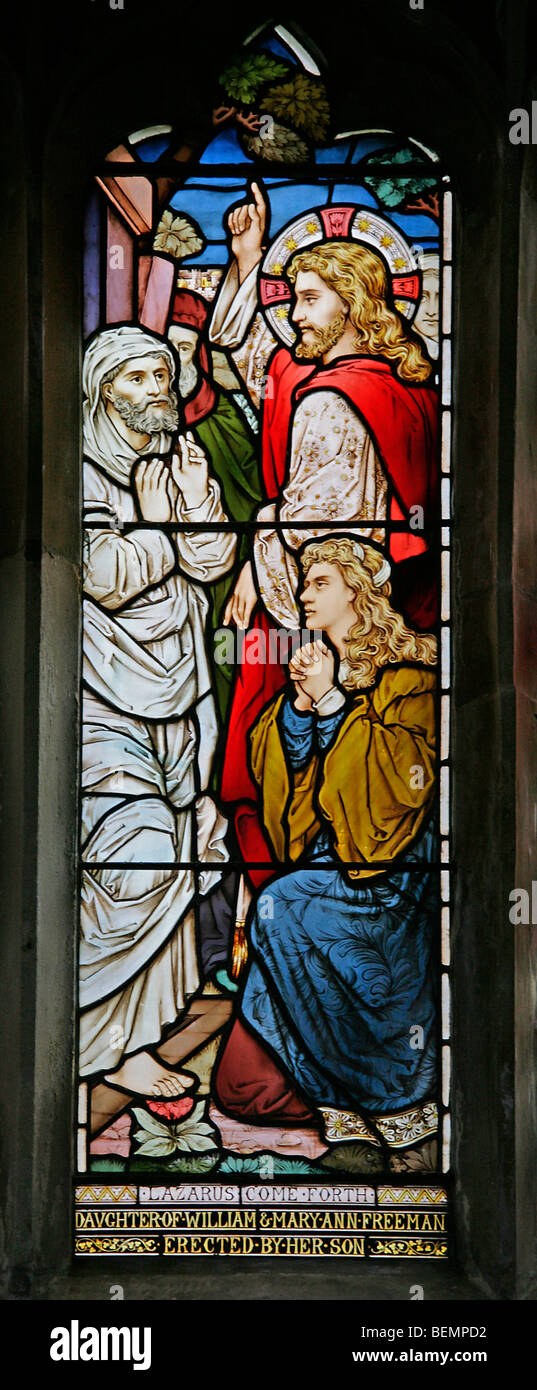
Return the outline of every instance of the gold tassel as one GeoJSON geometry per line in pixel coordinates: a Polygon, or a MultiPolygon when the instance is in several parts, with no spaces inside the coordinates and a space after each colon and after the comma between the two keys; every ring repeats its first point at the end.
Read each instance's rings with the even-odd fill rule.
{"type": "Polygon", "coordinates": [[[245,930],[245,919],[236,919],[232,953],[231,978],[236,982],[240,977],[248,960],[248,945],[245,930]]]}

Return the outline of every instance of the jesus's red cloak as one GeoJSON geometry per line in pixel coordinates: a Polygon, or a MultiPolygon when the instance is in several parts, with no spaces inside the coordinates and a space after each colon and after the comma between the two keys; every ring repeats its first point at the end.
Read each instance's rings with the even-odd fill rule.
{"type": "MultiPolygon", "coordinates": [[[[387,548],[392,564],[393,600],[416,629],[431,630],[437,619],[437,588],[426,540],[420,531],[436,519],[437,491],[437,393],[428,386],[411,386],[401,381],[387,363],[367,356],[344,357],[325,365],[313,363],[298,363],[287,349],[279,349],[272,358],[265,395],[263,423],[263,478],[267,501],[275,501],[285,485],[293,411],[304,395],[316,390],[332,390],[347,399],[369,433],[388,480],[387,520],[386,524],[387,548]],[[409,529],[393,530],[393,522],[405,523],[409,529]]],[[[258,659],[260,630],[268,648],[274,624],[263,608],[257,607],[245,639],[230,714],[221,788],[222,800],[234,807],[237,837],[245,863],[274,863],[257,812],[257,794],[248,767],[248,733],[262,708],[285,683],[285,668],[273,661],[262,665],[258,659]],[[253,664],[249,664],[249,653],[255,654],[253,664]]],[[[248,873],[255,887],[272,875],[273,868],[248,873]]],[[[361,521],[358,517],[341,519],[341,527],[361,521]]]]}

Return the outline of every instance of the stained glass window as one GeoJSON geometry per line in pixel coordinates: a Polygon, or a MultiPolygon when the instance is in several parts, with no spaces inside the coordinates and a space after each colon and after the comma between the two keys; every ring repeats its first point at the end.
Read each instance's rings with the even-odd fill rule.
{"type": "Polygon", "coordinates": [[[449,933],[450,523],[452,195],[441,161],[420,140],[380,130],[334,131],[323,60],[281,26],[267,27],[222,68],[212,139],[197,151],[181,142],[171,109],[155,111],[153,127],[129,133],[102,161],[87,199],[84,276],[84,674],[82,695],[79,1094],[75,1187],[77,1255],[447,1257],[450,1150],[450,972],[449,933]]]}

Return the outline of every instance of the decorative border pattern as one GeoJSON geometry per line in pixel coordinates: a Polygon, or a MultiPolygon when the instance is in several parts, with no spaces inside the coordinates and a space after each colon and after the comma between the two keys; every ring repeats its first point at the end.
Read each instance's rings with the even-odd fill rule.
{"type": "MultiPolygon", "coordinates": [[[[371,1117],[372,1122],[390,1148],[403,1148],[433,1136],[438,1132],[438,1108],[436,1102],[429,1102],[422,1106],[413,1107],[396,1115],[387,1115],[371,1117]]],[[[381,1141],[367,1125],[361,1116],[353,1112],[325,1107],[318,1107],[323,1118],[326,1141],[331,1143],[361,1140],[381,1148],[381,1141]]]]}

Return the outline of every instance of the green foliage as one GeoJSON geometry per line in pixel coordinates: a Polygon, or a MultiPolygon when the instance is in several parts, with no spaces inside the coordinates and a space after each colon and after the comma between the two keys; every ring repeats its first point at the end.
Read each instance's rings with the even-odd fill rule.
{"type": "Polygon", "coordinates": [[[218,1149],[212,1149],[208,1152],[192,1154],[185,1153],[174,1157],[154,1159],[137,1155],[130,1161],[129,1172],[149,1172],[160,1171],[189,1174],[194,1177],[203,1174],[207,1174],[215,1168],[220,1155],[218,1149]]]}
{"type": "MultiPolygon", "coordinates": [[[[427,198],[430,189],[436,188],[436,179],[424,177],[420,174],[407,177],[373,175],[365,174],[364,183],[385,207],[398,207],[409,198],[423,196],[427,198]]],[[[373,152],[364,162],[365,166],[386,164],[388,165],[423,164],[427,162],[424,155],[407,147],[403,147],[398,150],[389,150],[381,153],[373,152]]]]}
{"type": "Polygon", "coordinates": [[[251,1157],[243,1158],[228,1154],[220,1164],[218,1168],[218,1173],[254,1173],[259,1175],[259,1157],[251,1157]]]}
{"type": "Polygon", "coordinates": [[[220,1150],[213,1149],[204,1153],[192,1154],[182,1154],[172,1159],[167,1166],[169,1171],[188,1173],[194,1175],[198,1173],[206,1173],[213,1170],[216,1166],[220,1157],[220,1150]]]}
{"type": "Polygon", "coordinates": [[[218,1173],[252,1173],[265,1178],[274,1174],[304,1175],[321,1174],[323,1169],[306,1160],[295,1157],[289,1157],[272,1153],[259,1153],[243,1157],[228,1153],[218,1167],[218,1173]]]}
{"type": "Polygon", "coordinates": [[[374,151],[367,157],[367,162],[378,164],[386,164],[425,163],[425,156],[417,150],[412,150],[407,146],[395,151],[390,150],[379,153],[374,151]]]}
{"type": "Polygon", "coordinates": [[[272,88],[267,92],[261,105],[261,109],[279,118],[287,125],[292,125],[310,138],[324,139],[328,130],[330,113],[326,90],[323,82],[303,74],[299,74],[283,85],[272,88]]]}
{"type": "Polygon", "coordinates": [[[384,1161],[380,1150],[368,1144],[359,1142],[350,1142],[346,1143],[339,1143],[320,1159],[323,1168],[342,1173],[355,1174],[362,1176],[383,1171],[384,1161]]]}
{"type": "Polygon", "coordinates": [[[304,141],[293,131],[288,129],[276,121],[273,121],[271,133],[261,135],[245,133],[243,139],[248,151],[268,160],[276,160],[284,162],[302,162],[308,159],[308,148],[304,141]]]}
{"type": "Polygon", "coordinates": [[[427,196],[429,190],[436,188],[436,178],[385,178],[365,175],[364,183],[375,195],[381,204],[389,208],[398,207],[410,197],[417,196],[427,196]]]}
{"type": "Polygon", "coordinates": [[[254,102],[260,87],[267,81],[273,81],[286,76],[289,70],[287,66],[265,54],[256,54],[236,61],[229,66],[221,75],[219,80],[229,98],[236,102],[248,105],[254,102]]]}
{"type": "Polygon", "coordinates": [[[127,1166],[127,1158],[118,1155],[106,1154],[90,1155],[89,1167],[91,1171],[108,1172],[124,1172],[127,1166]]]}

